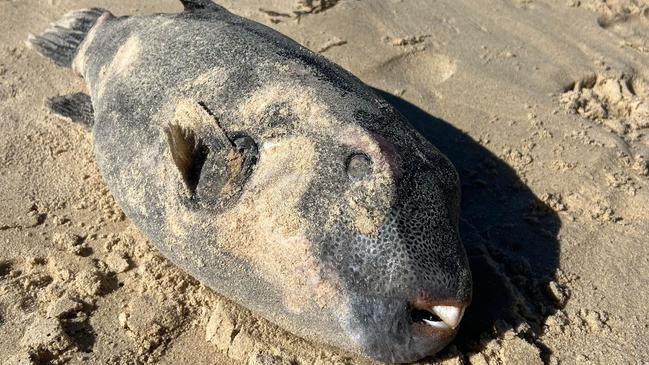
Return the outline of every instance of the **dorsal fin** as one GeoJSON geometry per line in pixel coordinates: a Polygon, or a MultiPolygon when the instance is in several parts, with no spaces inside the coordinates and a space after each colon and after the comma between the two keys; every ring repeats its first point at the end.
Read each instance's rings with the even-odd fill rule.
{"type": "Polygon", "coordinates": [[[216,4],[210,0],[180,0],[184,7],[186,11],[199,10],[223,10],[224,8],[216,4]]]}

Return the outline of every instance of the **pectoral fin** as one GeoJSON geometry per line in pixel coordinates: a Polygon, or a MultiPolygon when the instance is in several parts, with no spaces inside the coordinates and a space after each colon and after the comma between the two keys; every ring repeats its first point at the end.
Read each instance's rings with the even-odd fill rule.
{"type": "Polygon", "coordinates": [[[45,103],[47,108],[53,113],[62,118],[79,124],[90,130],[94,124],[94,113],[92,103],[90,96],[84,93],[75,93],[72,94],[48,98],[45,103]]]}
{"type": "Polygon", "coordinates": [[[204,207],[211,209],[223,209],[232,205],[239,197],[243,186],[251,174],[258,159],[258,152],[257,145],[251,137],[241,133],[232,133],[233,137],[229,136],[219,123],[218,119],[214,116],[200,103],[189,100],[182,100],[176,108],[173,123],[165,129],[172,158],[182,177],[190,197],[204,207]]]}

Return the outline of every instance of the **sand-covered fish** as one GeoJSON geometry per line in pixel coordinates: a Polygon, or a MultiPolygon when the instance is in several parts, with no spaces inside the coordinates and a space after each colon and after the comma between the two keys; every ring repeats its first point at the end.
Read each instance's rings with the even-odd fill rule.
{"type": "Polygon", "coordinates": [[[383,361],[408,363],[438,351],[452,339],[471,296],[471,279],[466,256],[458,232],[459,178],[451,163],[408,124],[404,117],[353,75],[270,28],[235,15],[207,0],[185,0],[183,13],[119,17],[99,8],[70,12],[39,36],[31,36],[28,42],[36,51],[73,70],[85,79],[91,95],[75,94],[48,99],[50,110],[92,129],[96,157],[105,181],[124,212],[166,257],[218,292],[300,336],[383,361]]]}

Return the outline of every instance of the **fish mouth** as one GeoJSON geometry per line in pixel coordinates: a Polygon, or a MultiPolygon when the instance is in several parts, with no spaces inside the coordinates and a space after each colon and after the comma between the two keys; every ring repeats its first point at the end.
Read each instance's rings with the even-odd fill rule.
{"type": "Polygon", "coordinates": [[[436,299],[429,293],[425,292],[420,292],[418,296],[409,303],[410,316],[415,328],[424,333],[434,334],[444,336],[448,336],[456,333],[460,324],[466,309],[471,301],[468,297],[463,300],[453,299],[448,299],[444,300],[436,299]]]}
{"type": "Polygon", "coordinates": [[[469,302],[468,298],[439,299],[429,295],[419,295],[415,298],[411,299],[396,298],[392,299],[382,298],[356,298],[353,306],[352,315],[347,318],[346,323],[347,330],[357,347],[356,351],[363,355],[382,362],[393,363],[404,363],[413,362],[436,353],[446,346],[457,334],[466,308],[469,302]]]}
{"type": "Polygon", "coordinates": [[[437,330],[456,330],[460,323],[465,311],[466,306],[462,305],[433,305],[433,306],[421,308],[415,307],[411,309],[411,319],[416,324],[423,324],[437,330]]]}

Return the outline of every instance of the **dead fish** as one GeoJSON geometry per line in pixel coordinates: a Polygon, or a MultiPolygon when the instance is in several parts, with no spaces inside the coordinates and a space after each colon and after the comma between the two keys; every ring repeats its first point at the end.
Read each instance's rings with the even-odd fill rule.
{"type": "Polygon", "coordinates": [[[96,8],[70,12],[39,36],[29,36],[28,45],[61,66],[70,67],[86,81],[90,95],[80,93],[50,98],[46,103],[52,112],[91,128],[97,162],[110,191],[127,216],[167,258],[216,291],[299,336],[385,362],[410,362],[437,352],[452,340],[471,297],[471,275],[458,229],[460,191],[458,174],[449,160],[409,125],[403,116],[365,84],[345,70],[268,27],[235,15],[208,0],[184,0],[182,13],[116,17],[106,10],[96,8]]]}

